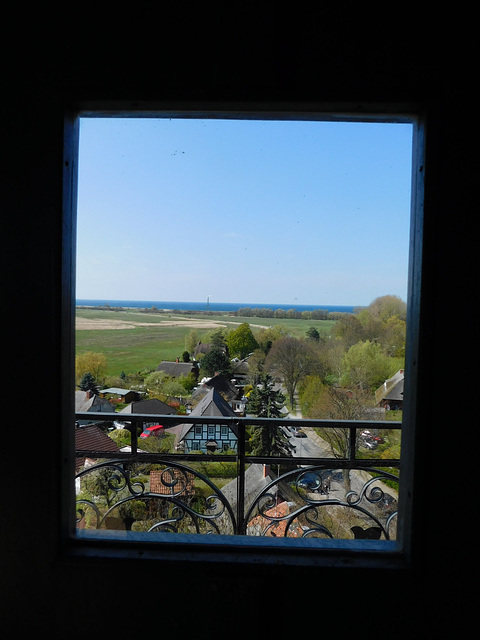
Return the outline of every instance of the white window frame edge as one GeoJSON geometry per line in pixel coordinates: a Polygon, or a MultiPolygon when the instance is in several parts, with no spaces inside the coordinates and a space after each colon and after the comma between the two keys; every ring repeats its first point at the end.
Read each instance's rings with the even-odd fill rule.
{"type": "Polygon", "coordinates": [[[75,319],[76,221],[78,175],[79,117],[160,117],[227,118],[378,122],[409,122],[413,128],[412,155],[411,208],[407,307],[408,311],[405,368],[405,406],[402,423],[408,424],[408,431],[402,427],[402,450],[400,470],[402,486],[399,497],[398,535],[395,544],[375,544],[371,541],[349,540],[327,540],[299,549],[284,540],[272,550],[271,542],[262,539],[236,540],[237,536],[186,536],[169,535],[168,543],[146,536],[129,538],[134,544],[122,544],[122,536],[112,536],[113,546],[109,540],[110,532],[101,532],[103,537],[93,535],[90,540],[80,540],[75,530],[74,451],[74,429],[62,429],[61,447],[60,536],[61,552],[70,556],[123,557],[127,554],[152,559],[192,559],[192,553],[197,553],[195,560],[209,562],[253,562],[318,566],[404,568],[412,566],[415,523],[413,509],[415,467],[415,437],[417,413],[417,393],[422,266],[425,150],[425,118],[416,106],[393,105],[387,109],[379,110],[378,105],[328,105],[312,109],[312,105],[288,106],[279,105],[277,110],[270,105],[243,105],[232,108],[202,107],[188,110],[163,106],[127,108],[122,105],[109,105],[107,109],[93,105],[66,112],[64,122],[63,194],[61,299],[62,331],[61,379],[62,387],[61,425],[74,425],[74,397],[75,319]],[[248,555],[235,553],[247,549],[248,555]]]}

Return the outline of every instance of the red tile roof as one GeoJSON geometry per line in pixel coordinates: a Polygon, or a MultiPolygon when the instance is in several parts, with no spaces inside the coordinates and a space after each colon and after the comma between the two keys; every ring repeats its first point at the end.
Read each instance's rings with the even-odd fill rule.
{"type": "Polygon", "coordinates": [[[194,482],[195,478],[193,474],[187,472],[186,474],[174,468],[170,468],[163,470],[153,470],[150,474],[150,492],[163,495],[172,495],[180,493],[186,496],[190,496],[194,494],[194,482]]]}

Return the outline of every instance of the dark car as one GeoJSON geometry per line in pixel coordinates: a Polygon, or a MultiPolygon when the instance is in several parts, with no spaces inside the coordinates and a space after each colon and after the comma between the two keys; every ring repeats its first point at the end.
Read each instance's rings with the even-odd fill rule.
{"type": "Polygon", "coordinates": [[[304,473],[300,478],[297,483],[299,487],[307,489],[310,491],[315,491],[320,489],[322,484],[321,478],[315,473],[304,473]]]}
{"type": "Polygon", "coordinates": [[[303,438],[307,437],[307,434],[301,429],[295,429],[294,432],[294,436],[298,438],[303,438]]]}

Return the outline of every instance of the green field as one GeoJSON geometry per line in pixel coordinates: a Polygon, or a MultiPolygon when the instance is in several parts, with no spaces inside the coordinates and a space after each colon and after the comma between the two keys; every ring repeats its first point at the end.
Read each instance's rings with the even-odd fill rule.
{"type": "Polygon", "coordinates": [[[280,325],[293,336],[304,337],[307,330],[312,326],[322,333],[329,333],[335,321],[331,320],[280,319],[270,318],[246,318],[223,315],[216,316],[143,313],[134,310],[116,311],[89,309],[77,309],[76,315],[79,320],[100,322],[105,323],[103,328],[76,329],[76,354],[92,351],[103,353],[107,359],[107,376],[118,376],[122,371],[128,374],[143,370],[154,370],[162,360],[174,360],[182,354],[185,349],[185,337],[194,327],[200,339],[212,331],[212,323],[217,323],[233,329],[243,322],[248,322],[255,334],[261,330],[260,325],[264,327],[280,325]],[[106,328],[111,325],[116,327],[120,322],[135,323],[149,323],[149,326],[134,326],[134,328],[106,328]],[[174,322],[182,326],[165,326],[167,322],[174,322]]]}

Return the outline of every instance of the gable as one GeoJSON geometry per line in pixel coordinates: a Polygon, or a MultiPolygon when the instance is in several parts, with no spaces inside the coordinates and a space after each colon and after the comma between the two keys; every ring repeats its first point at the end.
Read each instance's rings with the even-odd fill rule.
{"type": "MultiPolygon", "coordinates": [[[[190,415],[218,417],[221,416],[236,417],[236,414],[230,406],[216,390],[213,387],[192,411],[190,415]]],[[[196,424],[184,423],[178,437],[179,441],[183,440],[194,428],[196,424]]],[[[234,425],[228,425],[230,429],[234,434],[237,439],[238,437],[238,428],[234,425]]]]}
{"type": "Polygon", "coordinates": [[[176,410],[167,404],[158,399],[153,398],[148,400],[139,401],[135,401],[123,409],[120,413],[146,414],[172,415],[176,413],[176,410]]]}
{"type": "Polygon", "coordinates": [[[109,401],[101,398],[91,392],[78,390],[75,390],[75,412],[98,412],[102,411],[107,412],[112,412],[113,408],[109,401]]]}

